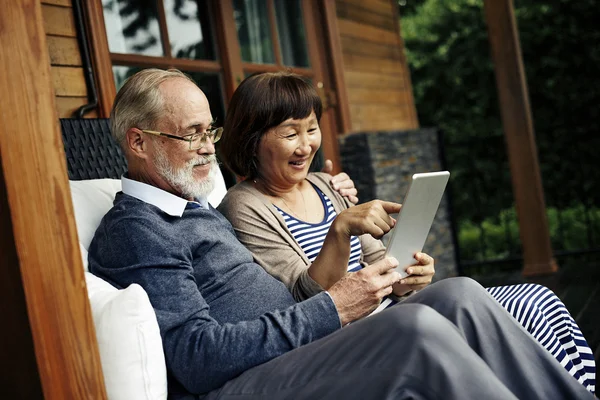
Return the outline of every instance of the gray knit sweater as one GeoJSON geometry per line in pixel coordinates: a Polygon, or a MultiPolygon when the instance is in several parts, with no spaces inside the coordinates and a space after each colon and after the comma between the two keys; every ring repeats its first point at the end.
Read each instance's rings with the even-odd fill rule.
{"type": "Polygon", "coordinates": [[[121,289],[136,282],[145,289],[155,310],[163,341],[169,379],[169,392],[183,390],[192,393],[205,393],[217,388],[243,372],[298,347],[325,336],[340,328],[340,321],[334,303],[326,292],[297,304],[285,286],[253,261],[251,253],[237,240],[230,223],[215,209],[187,208],[181,217],[170,216],[154,206],[122,193],[118,193],[113,207],[103,219],[90,246],[89,257],[89,270],[121,289]]]}

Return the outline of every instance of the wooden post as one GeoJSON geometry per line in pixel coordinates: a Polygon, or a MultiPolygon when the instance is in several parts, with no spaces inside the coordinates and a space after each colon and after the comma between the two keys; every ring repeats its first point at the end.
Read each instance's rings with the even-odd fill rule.
{"type": "Polygon", "coordinates": [[[50,71],[50,63],[39,0],[15,0],[3,2],[0,14],[0,146],[0,298],[3,323],[0,332],[0,358],[2,382],[2,397],[14,399],[106,399],[94,327],[87,295],[68,182],[64,152],[55,107],[50,71]]]}
{"type": "Polygon", "coordinates": [[[215,17],[218,24],[221,24],[221,29],[216,29],[218,42],[222,53],[221,60],[223,64],[223,70],[225,90],[225,102],[227,106],[235,90],[244,78],[244,72],[242,66],[241,52],[237,35],[234,14],[234,9],[231,0],[219,1],[214,3],[215,17]]]}
{"type": "Polygon", "coordinates": [[[325,31],[326,41],[328,45],[328,52],[329,58],[327,61],[332,73],[333,82],[336,92],[338,122],[340,133],[345,134],[349,133],[352,129],[349,103],[347,91],[347,87],[344,75],[343,54],[339,30],[337,24],[337,14],[335,1],[327,0],[323,0],[316,3],[316,7],[318,7],[322,10],[324,22],[323,29],[325,31]]]}
{"type": "Polygon", "coordinates": [[[558,268],[553,256],[550,241],[541,176],[539,167],[535,137],[519,40],[512,0],[485,0],[485,11],[500,103],[501,113],[508,152],[511,174],[524,257],[523,275],[528,276],[555,273],[558,268]]]}
{"type": "MultiPolygon", "coordinates": [[[[335,72],[341,66],[333,63],[328,63],[328,57],[334,54],[334,49],[329,50],[324,38],[330,34],[324,13],[326,11],[317,0],[302,1],[307,47],[313,73],[313,83],[322,98],[324,107],[320,123],[322,134],[321,150],[325,159],[331,160],[333,165],[332,175],[341,172],[341,163],[338,139],[340,133],[344,128],[340,125],[342,121],[337,117],[341,116],[340,111],[347,105],[347,101],[338,96],[345,96],[344,90],[336,96],[331,89],[340,83],[335,79],[335,72]]],[[[332,0],[328,5],[335,5],[332,0]]]]}
{"type": "Polygon", "coordinates": [[[90,54],[92,61],[98,95],[99,106],[98,111],[99,116],[105,118],[109,118],[114,98],[116,95],[116,91],[112,68],[112,63],[110,58],[109,47],[105,26],[102,2],[96,1],[91,1],[87,2],[82,2],[83,9],[88,28],[87,37],[94,40],[89,40],[90,54]]]}

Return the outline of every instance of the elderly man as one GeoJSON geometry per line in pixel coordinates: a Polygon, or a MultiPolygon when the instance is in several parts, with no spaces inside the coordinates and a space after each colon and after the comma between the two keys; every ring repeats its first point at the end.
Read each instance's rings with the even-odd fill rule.
{"type": "Polygon", "coordinates": [[[217,166],[213,145],[222,132],[212,126],[212,115],[205,94],[180,71],[144,70],[131,77],[117,94],[111,115],[112,133],[123,148],[130,168],[122,180],[123,192],[117,194],[113,207],[101,222],[90,248],[90,270],[120,288],[137,282],[146,290],[156,313],[163,340],[169,378],[169,390],[171,398],[242,399],[321,399],[337,397],[362,399],[481,398],[489,399],[584,398],[591,396],[475,282],[464,278],[450,279],[436,283],[383,312],[363,320],[391,290],[391,285],[399,280],[394,259],[386,259],[347,276],[326,291],[297,304],[283,284],[266,273],[238,241],[228,221],[206,202],[217,166]]]}

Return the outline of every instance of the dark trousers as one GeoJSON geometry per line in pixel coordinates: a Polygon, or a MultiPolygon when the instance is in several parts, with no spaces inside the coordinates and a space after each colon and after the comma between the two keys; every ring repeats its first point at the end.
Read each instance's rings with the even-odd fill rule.
{"type": "Polygon", "coordinates": [[[475,281],[467,278],[454,278],[438,282],[411,296],[399,304],[373,316],[354,323],[326,337],[294,350],[266,363],[251,369],[206,396],[207,399],[470,399],[585,399],[594,397],[579,383],[475,281]]]}

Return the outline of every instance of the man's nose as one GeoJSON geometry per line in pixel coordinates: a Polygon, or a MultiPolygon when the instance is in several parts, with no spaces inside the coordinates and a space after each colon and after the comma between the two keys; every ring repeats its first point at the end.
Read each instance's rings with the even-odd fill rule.
{"type": "Polygon", "coordinates": [[[214,142],[210,139],[209,138],[205,138],[204,143],[203,141],[202,145],[197,151],[198,154],[214,154],[215,152],[215,146],[214,142]]]}

